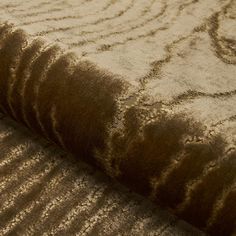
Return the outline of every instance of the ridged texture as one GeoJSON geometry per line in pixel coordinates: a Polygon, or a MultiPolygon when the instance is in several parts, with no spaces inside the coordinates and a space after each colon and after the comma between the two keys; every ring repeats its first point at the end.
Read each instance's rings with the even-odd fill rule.
{"type": "Polygon", "coordinates": [[[149,197],[160,205],[169,208],[172,212],[201,229],[213,235],[231,235],[235,230],[236,209],[234,204],[235,200],[236,154],[235,148],[236,140],[236,82],[235,78],[236,70],[235,32],[236,4],[234,0],[223,1],[207,0],[180,1],[176,0],[162,1],[95,1],[26,1],[22,4],[17,1],[1,3],[2,20],[10,18],[16,27],[3,23],[0,30],[0,100],[2,111],[10,115],[79,157],[101,168],[108,174],[140,193],[149,197]],[[59,42],[60,46],[55,45],[55,41],[59,42]]]}
{"type": "Polygon", "coordinates": [[[53,145],[26,130],[8,118],[1,116],[0,125],[0,145],[1,149],[0,168],[0,235],[120,235],[204,235],[165,212],[155,207],[138,196],[124,189],[116,183],[113,182],[94,169],[77,160],[69,155],[63,152],[53,145]]]}

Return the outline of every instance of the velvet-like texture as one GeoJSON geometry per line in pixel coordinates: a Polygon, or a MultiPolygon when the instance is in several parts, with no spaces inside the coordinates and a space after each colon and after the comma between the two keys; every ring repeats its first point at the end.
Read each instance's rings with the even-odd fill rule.
{"type": "MultiPolygon", "coordinates": [[[[193,1],[185,4],[175,3],[177,7],[172,8],[171,1],[162,1],[154,18],[136,27],[131,26],[131,36],[120,42],[119,34],[125,30],[109,33],[110,41],[101,45],[99,40],[106,42],[106,36],[102,35],[75,42],[61,36],[68,30],[74,40],[79,29],[73,17],[68,16],[25,21],[20,16],[16,28],[3,22],[0,33],[0,102],[2,111],[16,119],[73,154],[98,167],[130,188],[150,198],[159,205],[167,208],[173,213],[202,230],[212,234],[231,235],[235,230],[236,209],[233,204],[235,197],[236,158],[235,145],[235,59],[236,58],[234,32],[227,30],[235,25],[231,20],[235,17],[236,7],[234,1],[208,1],[193,1]],[[59,27],[53,25],[57,18],[66,24],[67,20],[72,22],[75,26],[59,27]],[[61,46],[56,45],[55,40],[70,47],[70,52],[64,52],[61,46]],[[146,25],[148,32],[136,35],[136,30],[146,25]],[[33,30],[29,37],[21,28],[33,30]],[[156,55],[151,51],[159,48],[161,56],[156,55]],[[133,50],[139,45],[145,47],[136,51],[137,56],[133,50]],[[173,11],[174,18],[167,15],[173,11]],[[153,19],[160,19],[155,23],[161,27],[156,26],[153,19]],[[44,26],[44,21],[52,27],[44,26]],[[37,37],[44,36],[46,41],[37,37]],[[160,46],[155,42],[160,39],[160,46]],[[191,8],[195,14],[190,14],[191,8]],[[124,47],[130,41],[129,47],[124,47]],[[172,37],[171,42],[165,43],[172,37]],[[53,40],[52,44],[46,40],[53,40]],[[38,26],[33,29],[32,25],[38,26]]],[[[81,35],[96,34],[96,29],[89,31],[90,24],[98,25],[109,18],[100,16],[100,20],[81,25],[81,35]]],[[[132,8],[134,1],[113,18],[121,17],[132,8]]],[[[84,19],[96,17],[98,13],[89,13],[84,19]]],[[[12,17],[18,16],[13,7],[12,17]]],[[[151,4],[158,4],[154,0],[151,4]]]]}

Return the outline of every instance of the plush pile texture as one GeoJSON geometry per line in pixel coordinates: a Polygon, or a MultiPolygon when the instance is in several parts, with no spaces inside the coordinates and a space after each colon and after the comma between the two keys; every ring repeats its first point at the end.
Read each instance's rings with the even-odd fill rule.
{"type": "Polygon", "coordinates": [[[86,1],[16,1],[4,1],[0,3],[1,8],[0,45],[0,103],[1,111],[68,151],[78,158],[83,159],[130,188],[145,196],[187,222],[212,235],[230,235],[235,233],[236,225],[236,87],[236,0],[194,0],[190,1],[174,0],[86,1]]]}

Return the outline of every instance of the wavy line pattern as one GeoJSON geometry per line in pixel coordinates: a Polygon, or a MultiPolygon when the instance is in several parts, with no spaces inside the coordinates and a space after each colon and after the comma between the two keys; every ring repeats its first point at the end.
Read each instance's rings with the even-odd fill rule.
{"type": "MultiPolygon", "coordinates": [[[[68,15],[57,17],[52,17],[46,18],[42,20],[38,20],[32,21],[32,16],[36,15],[37,17],[39,14],[48,13],[48,10],[40,12],[41,13],[36,12],[36,13],[27,14],[26,16],[31,18],[31,21],[29,22],[24,23],[17,25],[18,27],[26,25],[31,25],[35,23],[49,22],[52,21],[59,21],[67,19],[76,19],[83,18],[89,16],[95,15],[95,14],[100,12],[101,11],[105,11],[115,2],[113,1],[109,1],[106,5],[101,8],[103,9],[100,9],[91,14],[83,15],[77,13],[76,15],[68,15]]],[[[75,11],[78,7],[78,9],[82,7],[86,2],[86,1],[77,5],[73,5],[73,10],[75,11]]],[[[54,10],[60,12],[64,10],[62,8],[58,9],[56,9],[54,10]]],[[[51,13],[51,8],[50,11],[51,13]]]]}
{"type": "MultiPolygon", "coordinates": [[[[235,71],[235,40],[225,25],[230,24],[234,10],[233,1],[194,0],[188,1],[143,1],[139,0],[121,1],[110,0],[102,4],[95,0],[89,1],[75,1],[71,0],[52,3],[47,1],[25,2],[26,11],[22,6],[12,5],[3,5],[3,11],[8,11],[11,16],[17,18],[18,26],[32,31],[30,37],[23,31],[5,23],[0,26],[0,107],[2,111],[79,157],[96,166],[137,192],[147,196],[160,205],[168,208],[178,216],[210,234],[231,235],[235,230],[235,168],[235,117],[236,111],[233,105],[236,93],[233,75],[235,71]],[[73,52],[64,53],[60,46],[46,43],[37,36],[42,36],[50,41],[59,41],[73,52]],[[161,86],[162,91],[167,90],[161,99],[155,91],[155,84],[161,86]],[[169,68],[174,68],[177,78],[171,79],[169,68]],[[199,81],[187,80],[188,76],[195,78],[195,73],[199,75],[199,81]],[[68,10],[72,9],[73,14],[62,12],[64,8],[68,10]],[[209,59],[208,66],[200,62],[209,59]],[[199,113],[199,116],[192,117],[191,112],[199,113]],[[27,11],[31,7],[39,8],[34,11],[27,11]],[[109,71],[102,70],[100,66],[107,67],[109,71]],[[83,56],[80,61],[77,57],[78,53],[83,56]],[[224,216],[223,225],[219,221],[224,216]],[[174,81],[177,87],[172,89],[174,81]],[[213,108],[205,106],[209,103],[213,108]],[[229,209],[232,214],[226,214],[229,209]]],[[[44,235],[68,234],[91,235],[119,232],[121,225],[135,235],[142,230],[150,230],[154,234],[166,232],[176,221],[175,217],[159,228],[148,221],[148,217],[143,215],[140,220],[135,216],[129,220],[132,224],[128,226],[126,218],[130,211],[137,211],[137,203],[126,205],[127,197],[113,192],[111,186],[103,183],[94,188],[85,175],[75,177],[74,171],[61,172],[60,169],[65,161],[54,155],[52,150],[45,150],[46,154],[38,154],[37,149],[30,141],[24,139],[19,143],[20,136],[13,137],[10,130],[8,135],[3,131],[2,141],[4,146],[0,163],[1,176],[6,178],[0,185],[4,205],[0,209],[0,215],[3,220],[0,224],[3,234],[18,232],[30,234],[40,232],[44,235]],[[122,204],[126,209],[119,220],[115,212],[122,204]],[[12,212],[16,203],[21,206],[14,219],[12,212]],[[48,191],[43,185],[46,181],[52,190],[51,196],[47,196],[48,191]],[[115,225],[109,226],[104,222],[111,217],[115,225]],[[40,202],[27,202],[31,195],[40,202]],[[9,168],[17,168],[25,173],[9,171],[9,168]],[[20,227],[20,221],[29,226],[24,229],[20,227]],[[63,182],[64,189],[60,192],[59,182],[63,182]],[[35,221],[30,222],[31,215],[37,216],[35,221]],[[12,195],[9,199],[7,191],[11,188],[12,195]],[[49,220],[53,214],[57,214],[56,218],[49,220]],[[32,162],[28,161],[28,157],[33,157],[32,162]],[[72,178],[74,183],[68,185],[72,178]],[[72,187],[71,192],[66,186],[72,187]],[[49,154],[49,161],[45,161],[49,154]]]]}

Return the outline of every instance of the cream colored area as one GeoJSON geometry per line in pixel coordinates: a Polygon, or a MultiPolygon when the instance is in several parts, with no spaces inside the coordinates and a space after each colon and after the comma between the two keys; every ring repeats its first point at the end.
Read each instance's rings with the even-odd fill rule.
{"type": "Polygon", "coordinates": [[[198,118],[205,123],[216,122],[227,117],[235,115],[236,111],[235,105],[236,103],[236,96],[234,95],[226,97],[222,96],[224,99],[221,98],[220,94],[232,91],[235,95],[236,85],[236,65],[226,64],[214,55],[214,51],[210,50],[211,44],[209,36],[204,33],[195,33],[195,34],[177,45],[173,50],[170,62],[163,66],[160,72],[160,78],[154,78],[150,80],[147,86],[147,94],[151,95],[154,98],[152,99],[172,103],[178,95],[186,93],[191,90],[205,94],[205,96],[198,95],[200,97],[186,99],[173,108],[177,113],[178,110],[190,112],[194,118],[198,118]],[[209,96],[219,94],[218,98],[209,96]]]}
{"type": "Polygon", "coordinates": [[[227,2],[210,0],[206,1],[178,0],[148,0],[150,1],[139,0],[81,1],[51,1],[49,2],[41,0],[35,1],[15,1],[11,4],[5,0],[1,2],[2,6],[1,10],[5,15],[5,19],[9,20],[9,16],[14,19],[14,23],[34,35],[40,35],[53,41],[57,41],[71,48],[87,59],[94,61],[98,65],[122,76],[132,83],[138,83],[138,79],[146,75],[150,68],[150,64],[154,61],[163,59],[165,56],[164,47],[181,37],[189,35],[195,27],[200,25],[215,12],[219,11],[227,2]]]}
{"type": "Polygon", "coordinates": [[[236,73],[236,66],[234,65],[226,64],[216,57],[214,53],[211,49],[211,41],[208,35],[200,32],[195,34],[172,48],[172,57],[169,63],[163,66],[160,72],[161,74],[160,78],[154,78],[147,84],[148,93],[153,96],[168,100],[188,90],[194,90],[206,93],[216,93],[225,92],[236,89],[236,81],[235,77],[236,73]]]}

